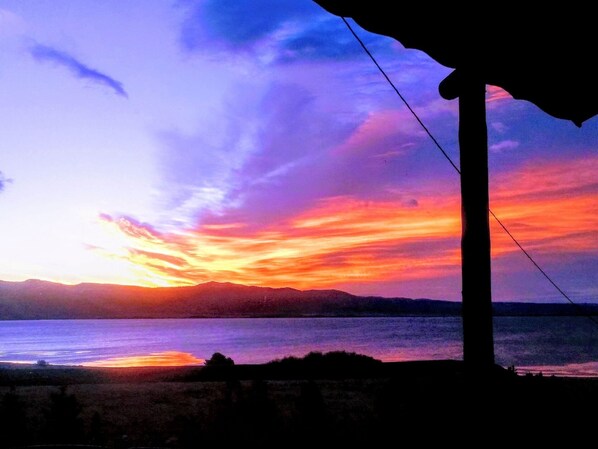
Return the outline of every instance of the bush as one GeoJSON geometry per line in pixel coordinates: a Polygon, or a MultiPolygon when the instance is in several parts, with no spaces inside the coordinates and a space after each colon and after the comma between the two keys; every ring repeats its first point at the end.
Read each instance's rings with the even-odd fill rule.
{"type": "Polygon", "coordinates": [[[339,351],[335,351],[324,353],[313,351],[302,358],[292,357],[286,357],[282,359],[269,362],[268,365],[275,366],[303,367],[314,368],[322,368],[326,369],[335,368],[374,368],[380,366],[382,362],[369,356],[358,354],[353,352],[339,351]]]}
{"type": "Polygon", "coordinates": [[[233,366],[234,362],[231,358],[227,357],[222,354],[218,352],[215,352],[210,359],[205,362],[206,366],[211,366],[216,367],[233,366]]]}

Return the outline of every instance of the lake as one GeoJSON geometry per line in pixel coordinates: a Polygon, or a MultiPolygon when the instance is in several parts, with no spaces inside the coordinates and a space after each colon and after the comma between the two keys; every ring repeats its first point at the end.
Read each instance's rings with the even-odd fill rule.
{"type": "MultiPolygon", "coordinates": [[[[399,361],[433,359],[462,359],[462,342],[461,321],[460,317],[379,317],[369,318],[169,319],[0,321],[0,361],[25,363],[43,360],[51,364],[102,366],[165,365],[199,364],[216,352],[221,352],[238,363],[262,363],[287,356],[302,356],[312,351],[344,350],[368,355],[384,361],[399,361]]],[[[520,372],[542,372],[547,375],[598,376],[598,326],[585,317],[498,317],[494,319],[496,361],[503,366],[514,366],[520,372]]]]}

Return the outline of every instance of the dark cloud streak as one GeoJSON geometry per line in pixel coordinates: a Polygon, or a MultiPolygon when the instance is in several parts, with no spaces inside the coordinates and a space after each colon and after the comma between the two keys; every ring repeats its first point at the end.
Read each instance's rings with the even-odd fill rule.
{"type": "Polygon", "coordinates": [[[28,50],[35,60],[43,62],[51,62],[66,68],[76,77],[80,79],[84,79],[109,88],[113,90],[115,94],[128,98],[128,95],[124,88],[122,83],[103,73],[89,67],[68,53],[61,51],[49,46],[39,44],[35,44],[28,50]]]}
{"type": "MultiPolygon", "coordinates": [[[[274,50],[275,54],[269,61],[275,63],[287,63],[299,60],[322,60],[326,59],[341,60],[361,56],[363,51],[345,27],[340,19],[331,16],[314,3],[292,0],[257,0],[242,2],[235,0],[211,0],[198,2],[190,0],[184,3],[187,8],[187,14],[182,26],[180,39],[183,48],[190,52],[213,50],[215,42],[228,52],[237,53],[259,53],[261,44],[268,41],[268,51],[274,50]]],[[[377,52],[389,50],[391,46],[391,39],[369,33],[364,33],[363,38],[369,48],[377,52]]]]}
{"type": "Polygon", "coordinates": [[[183,25],[181,39],[185,48],[189,50],[197,50],[201,45],[204,33],[212,38],[228,42],[233,46],[250,45],[276,31],[283,23],[291,18],[304,17],[312,15],[313,5],[302,2],[283,0],[255,0],[249,1],[227,0],[215,0],[201,1],[189,0],[183,3],[188,7],[188,15],[183,25]]]}
{"type": "Polygon", "coordinates": [[[5,189],[6,185],[13,182],[13,180],[9,178],[6,178],[4,174],[0,171],[0,192],[1,192],[5,189]]]}

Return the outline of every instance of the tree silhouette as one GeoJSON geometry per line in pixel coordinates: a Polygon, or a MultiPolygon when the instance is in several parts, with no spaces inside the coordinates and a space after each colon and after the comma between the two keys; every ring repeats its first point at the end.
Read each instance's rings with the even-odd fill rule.
{"type": "Polygon", "coordinates": [[[232,366],[234,365],[234,361],[230,358],[225,356],[221,353],[217,352],[213,354],[211,358],[206,361],[206,366],[215,367],[232,366]]]}

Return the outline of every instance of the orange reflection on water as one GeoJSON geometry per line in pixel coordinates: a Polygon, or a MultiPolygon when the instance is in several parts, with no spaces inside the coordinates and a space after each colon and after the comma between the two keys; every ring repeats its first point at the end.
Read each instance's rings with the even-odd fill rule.
{"type": "Polygon", "coordinates": [[[171,366],[177,366],[200,365],[205,363],[205,359],[200,359],[189,353],[174,351],[165,351],[163,352],[157,352],[144,355],[137,355],[118,357],[114,357],[96,361],[84,363],[83,366],[96,367],[153,367],[160,366],[164,367],[171,366]]]}

